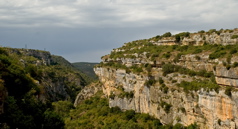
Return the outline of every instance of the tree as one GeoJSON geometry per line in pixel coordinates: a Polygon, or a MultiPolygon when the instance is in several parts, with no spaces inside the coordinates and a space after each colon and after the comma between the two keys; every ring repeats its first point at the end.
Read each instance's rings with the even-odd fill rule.
{"type": "Polygon", "coordinates": [[[58,114],[52,111],[50,111],[49,109],[45,111],[44,114],[44,121],[43,128],[50,129],[50,128],[55,129],[63,129],[64,127],[64,122],[58,114]]]}
{"type": "Polygon", "coordinates": [[[167,32],[163,34],[162,37],[171,37],[173,35],[169,32],[167,32]]]}

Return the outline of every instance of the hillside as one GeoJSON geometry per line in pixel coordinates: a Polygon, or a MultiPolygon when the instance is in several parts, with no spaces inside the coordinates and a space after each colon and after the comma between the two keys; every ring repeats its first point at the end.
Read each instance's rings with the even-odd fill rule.
{"type": "Polygon", "coordinates": [[[168,32],[164,34],[148,39],[139,40],[126,43],[121,47],[113,50],[110,54],[102,57],[102,62],[94,68],[95,72],[99,77],[100,82],[103,84],[103,92],[109,99],[109,107],[118,107],[122,110],[133,110],[139,113],[147,113],[159,119],[164,124],[174,124],[179,123],[183,125],[188,125],[196,123],[202,128],[210,128],[208,129],[218,128],[229,129],[238,127],[238,119],[237,112],[238,104],[236,100],[238,96],[236,88],[238,85],[238,29],[228,30],[218,30],[212,29],[207,32],[201,31],[194,33],[185,32],[174,35],[168,32]]]}
{"type": "MultiPolygon", "coordinates": [[[[159,120],[146,114],[135,113],[135,111],[122,112],[119,108],[109,108],[108,104],[108,100],[102,93],[102,88],[100,83],[90,83],[92,79],[79,71],[61,56],[52,55],[46,51],[27,49],[1,48],[0,49],[0,71],[1,69],[0,78],[0,128],[6,129],[8,128],[31,129],[42,129],[57,128],[57,129],[66,128],[142,128],[152,127],[169,128],[173,127],[172,125],[164,126],[162,124],[159,120]],[[75,98],[77,103],[81,103],[76,108],[72,105],[75,98]],[[79,91],[80,94],[76,96],[79,91]]],[[[185,127],[178,123],[176,127],[185,127]]],[[[187,127],[196,127],[196,124],[187,127]]]]}
{"type": "Polygon", "coordinates": [[[84,73],[88,76],[91,77],[96,80],[97,78],[97,77],[93,69],[95,65],[100,64],[98,63],[81,62],[76,62],[71,64],[73,65],[73,66],[84,73]]]}
{"type": "Polygon", "coordinates": [[[78,92],[84,87],[89,84],[91,79],[84,74],[79,71],[75,68],[67,61],[63,58],[59,56],[52,55],[48,52],[44,51],[28,49],[23,49],[5,48],[1,47],[0,50],[0,117],[0,128],[20,128],[24,129],[29,128],[64,128],[64,122],[60,116],[54,112],[51,103],[56,101],[63,100],[67,100],[73,102],[78,92]]]}
{"type": "Polygon", "coordinates": [[[74,109],[70,110],[70,113],[66,114],[65,113],[63,109],[58,112],[63,113],[67,116],[65,120],[66,125],[65,127],[70,129],[75,128],[83,129],[88,128],[86,129],[90,128],[94,129],[96,128],[109,129],[182,129],[180,128],[187,129],[197,129],[198,126],[196,124],[192,124],[186,127],[180,124],[179,123],[174,126],[170,125],[172,124],[167,125],[163,125],[160,121],[154,117],[144,113],[137,113],[133,110],[129,110],[125,111],[122,110],[118,107],[109,107],[109,102],[108,98],[106,98],[101,89],[101,85],[102,84],[98,83],[92,85],[87,88],[83,89],[85,94],[85,96],[92,93],[93,92],[89,92],[90,87],[93,89],[97,88],[98,89],[91,97],[85,98],[85,99],[79,102],[78,106],[74,109]]]}
{"type": "Polygon", "coordinates": [[[17,128],[21,129],[34,128],[102,128],[150,128],[174,129],[185,128],[189,129],[204,128],[214,129],[212,128],[233,129],[238,128],[238,117],[237,112],[238,104],[237,100],[238,96],[237,88],[238,84],[238,29],[230,30],[216,30],[212,29],[207,32],[201,31],[194,33],[184,32],[173,35],[170,32],[147,39],[133,41],[125,44],[122,47],[112,50],[110,54],[103,56],[101,64],[76,63],[72,64],[60,56],[52,55],[46,51],[28,49],[0,48],[0,128],[17,128]],[[95,72],[100,82],[91,83],[93,79],[87,76],[86,72],[92,69],[93,64],[95,72]],[[80,66],[82,70],[78,70],[80,66]]]}

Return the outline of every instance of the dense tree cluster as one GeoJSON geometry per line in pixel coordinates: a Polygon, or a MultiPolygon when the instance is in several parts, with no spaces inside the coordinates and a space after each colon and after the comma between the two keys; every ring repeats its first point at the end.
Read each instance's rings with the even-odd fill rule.
{"type": "MultiPolygon", "coordinates": [[[[115,107],[109,108],[108,104],[108,100],[105,98],[101,98],[102,93],[98,93],[96,96],[84,101],[84,102],[80,103],[76,108],[70,111],[70,115],[66,119],[66,127],[68,128],[72,128],[76,127],[82,129],[86,128],[90,128],[95,129],[93,128],[114,129],[146,129],[182,129],[180,128],[189,129],[196,129],[199,127],[195,124],[193,124],[187,127],[182,126],[184,125],[179,124],[173,125],[175,126],[169,125],[162,125],[162,124],[158,119],[154,118],[148,114],[144,114],[144,113],[141,114],[137,113],[133,110],[128,110],[123,112],[119,107],[115,107]]],[[[161,104],[168,113],[171,106],[171,105],[164,102],[161,104]]]]}
{"type": "Polygon", "coordinates": [[[37,97],[41,91],[40,86],[35,83],[33,78],[41,74],[31,66],[27,67],[26,69],[21,65],[19,65],[19,62],[12,57],[2,48],[0,48],[0,67],[1,89],[5,89],[8,93],[8,96],[5,96],[4,105],[4,113],[0,115],[0,123],[2,123],[0,126],[4,126],[4,128],[16,128],[23,129],[40,128],[38,129],[47,128],[64,128],[64,122],[62,118],[52,110],[51,105],[47,103],[43,103],[43,102],[37,99],[37,97]]]}

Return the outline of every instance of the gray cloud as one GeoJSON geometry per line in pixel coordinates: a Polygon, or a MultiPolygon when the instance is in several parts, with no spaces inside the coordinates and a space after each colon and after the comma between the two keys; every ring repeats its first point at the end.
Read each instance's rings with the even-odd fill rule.
{"type": "Polygon", "coordinates": [[[226,28],[231,29],[237,27],[238,18],[236,12],[238,12],[238,4],[237,0],[219,0],[215,1],[211,0],[167,0],[169,1],[161,0],[132,0],[128,1],[124,0],[10,0],[0,0],[0,44],[4,46],[17,47],[21,48],[28,44],[29,47],[36,49],[43,49],[45,48],[55,54],[62,55],[72,62],[79,61],[100,61],[100,57],[108,53],[112,48],[120,47],[123,43],[138,39],[148,38],[157,35],[162,34],[169,31],[173,33],[184,31],[192,31],[226,28]]]}

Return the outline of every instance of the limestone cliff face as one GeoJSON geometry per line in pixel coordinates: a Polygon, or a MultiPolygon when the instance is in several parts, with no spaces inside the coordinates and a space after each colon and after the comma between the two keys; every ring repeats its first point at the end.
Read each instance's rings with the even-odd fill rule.
{"type": "Polygon", "coordinates": [[[91,84],[87,86],[83,89],[82,89],[78,95],[77,96],[74,102],[74,105],[75,107],[82,102],[82,101],[87,99],[91,97],[97,93],[97,92],[102,90],[102,87],[100,83],[91,83],[91,84]]]}
{"type": "Polygon", "coordinates": [[[238,39],[236,38],[232,38],[233,35],[238,35],[238,29],[233,29],[235,30],[223,30],[212,32],[206,32],[200,33],[202,32],[194,33],[191,34],[187,37],[183,37],[179,43],[177,42],[175,37],[164,37],[157,41],[152,40],[151,42],[158,45],[174,45],[178,44],[185,45],[203,45],[204,43],[215,44],[232,45],[236,44],[238,43],[238,39]]]}
{"type": "MultiPolygon", "coordinates": [[[[190,34],[189,37],[184,37],[179,43],[183,45],[195,45],[194,49],[198,49],[199,46],[205,43],[212,44],[220,44],[220,48],[215,50],[199,50],[199,52],[188,52],[192,50],[186,49],[187,53],[183,53],[179,56],[180,49],[186,48],[186,46],[175,50],[177,48],[170,45],[177,45],[175,37],[165,38],[155,42],[153,39],[131,42],[118,49],[114,49],[111,54],[102,57],[102,64],[106,64],[94,68],[95,73],[98,75],[100,81],[103,85],[103,93],[109,97],[109,106],[113,107],[117,106],[124,110],[134,109],[136,112],[147,113],[161,120],[162,123],[167,124],[174,124],[179,123],[186,125],[196,123],[200,125],[200,128],[233,129],[238,128],[238,92],[234,90],[230,92],[226,87],[238,87],[238,69],[237,64],[238,58],[237,54],[232,54],[238,51],[230,52],[231,47],[226,51],[224,46],[237,44],[237,38],[231,38],[238,34],[238,30],[236,29],[230,32],[224,30],[220,33],[205,33],[201,34],[197,33],[190,34]],[[199,82],[210,79],[203,75],[196,76],[184,73],[185,72],[169,72],[168,74],[164,74],[163,67],[164,64],[171,64],[193,71],[198,72],[205,71],[213,74],[215,83],[220,85],[219,90],[204,88],[196,90],[185,91],[184,88],[177,86],[183,82],[199,82]],[[167,47],[155,49],[153,48],[163,45],[169,45],[171,49],[169,52],[167,47]],[[223,55],[215,58],[211,57],[214,54],[221,54],[221,50],[223,55]],[[164,80],[160,82],[157,80],[164,80]]],[[[210,85],[205,83],[204,85],[210,85]]]]}
{"type": "MultiPolygon", "coordinates": [[[[144,85],[144,84],[148,77],[135,74],[131,73],[127,74],[125,70],[118,69],[118,70],[107,68],[95,68],[96,73],[103,84],[103,92],[110,97],[109,103],[110,107],[118,106],[123,110],[127,110],[132,109],[137,112],[144,113],[148,113],[153,116],[161,120],[161,122],[165,124],[174,123],[181,123],[187,125],[197,122],[202,128],[225,128],[229,129],[232,128],[236,128],[238,124],[238,115],[237,111],[238,105],[238,101],[236,101],[238,94],[237,92],[232,92],[232,98],[223,93],[226,91],[221,90],[217,93],[213,91],[200,90],[196,92],[186,93],[182,90],[171,84],[166,83],[169,87],[168,91],[164,92],[159,84],[149,87],[144,85]],[[120,97],[119,90],[121,86],[125,90],[122,92],[133,92],[133,97],[120,97]],[[166,103],[172,106],[168,109],[165,109],[169,107],[167,107],[162,103],[166,103]],[[109,96],[113,94],[117,95],[113,98],[109,96]]],[[[191,77],[187,77],[182,80],[191,80],[191,77]]],[[[164,77],[158,74],[157,77],[164,77]]],[[[161,71],[158,69],[153,69],[156,71],[161,71]]]]}

